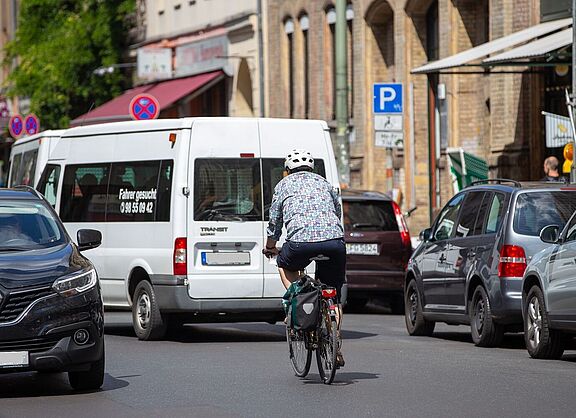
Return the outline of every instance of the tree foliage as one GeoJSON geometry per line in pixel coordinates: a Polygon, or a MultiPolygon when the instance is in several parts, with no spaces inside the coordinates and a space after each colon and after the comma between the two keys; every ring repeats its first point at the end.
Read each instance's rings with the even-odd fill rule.
{"type": "Polygon", "coordinates": [[[43,128],[67,128],[71,120],[117,95],[124,89],[129,81],[122,70],[100,76],[94,73],[94,69],[124,62],[129,41],[130,17],[135,7],[135,0],[21,0],[17,30],[14,40],[6,45],[4,64],[12,68],[8,81],[7,90],[9,96],[24,96],[30,98],[31,110],[39,116],[43,128]]]}

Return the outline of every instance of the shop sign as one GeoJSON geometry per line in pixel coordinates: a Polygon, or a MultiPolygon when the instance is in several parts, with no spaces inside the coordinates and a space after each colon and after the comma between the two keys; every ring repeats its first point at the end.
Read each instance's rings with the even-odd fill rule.
{"type": "Polygon", "coordinates": [[[168,79],[172,77],[172,48],[139,48],[137,54],[137,74],[139,79],[146,80],[153,80],[168,79]]]}
{"type": "Polygon", "coordinates": [[[176,48],[176,63],[175,73],[176,77],[198,74],[225,68],[227,63],[228,47],[228,39],[226,35],[223,35],[183,45],[176,48]]]}
{"type": "Polygon", "coordinates": [[[546,134],[546,147],[553,148],[562,147],[568,143],[574,141],[573,133],[571,126],[570,119],[567,117],[546,112],[541,112],[545,116],[546,134]]]}

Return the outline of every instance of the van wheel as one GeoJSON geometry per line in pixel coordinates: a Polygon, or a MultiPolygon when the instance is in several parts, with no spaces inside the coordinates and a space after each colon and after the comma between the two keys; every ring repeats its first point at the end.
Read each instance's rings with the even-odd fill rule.
{"type": "Polygon", "coordinates": [[[473,294],[472,301],[469,308],[469,314],[472,338],[475,345],[481,347],[492,347],[499,346],[502,341],[504,333],[504,327],[494,322],[489,299],[485,290],[482,286],[477,286],[473,294]]]}
{"type": "Polygon", "coordinates": [[[167,328],[167,323],[162,317],[156,299],[153,287],[150,282],[143,280],[136,287],[133,299],[132,309],[133,325],[137,337],[141,340],[154,340],[161,339],[165,336],[167,328]]]}
{"type": "Polygon", "coordinates": [[[88,371],[82,371],[68,372],[69,383],[74,390],[82,391],[83,390],[97,390],[103,385],[105,369],[105,358],[104,349],[103,349],[101,358],[97,362],[92,363],[88,371]]]}
{"type": "Polygon", "coordinates": [[[432,336],[435,326],[435,322],[429,321],[426,320],[423,315],[420,298],[415,280],[411,280],[405,292],[405,322],[408,333],[412,336],[432,336]]]}
{"type": "Polygon", "coordinates": [[[538,286],[533,286],[530,290],[527,297],[527,302],[524,307],[524,337],[528,353],[532,358],[543,359],[557,359],[561,358],[564,350],[564,335],[559,331],[550,329],[549,321],[542,292],[538,286]]]}

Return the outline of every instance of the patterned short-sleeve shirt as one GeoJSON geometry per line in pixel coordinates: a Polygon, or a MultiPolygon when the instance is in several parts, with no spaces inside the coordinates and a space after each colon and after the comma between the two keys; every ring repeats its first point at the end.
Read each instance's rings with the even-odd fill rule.
{"type": "Polygon", "coordinates": [[[284,224],[287,230],[287,240],[294,242],[317,242],[340,238],[344,236],[341,220],[341,205],[337,193],[329,182],[321,176],[311,172],[304,171],[288,175],[278,183],[275,189],[270,210],[270,218],[267,233],[269,237],[279,241],[284,224]]]}

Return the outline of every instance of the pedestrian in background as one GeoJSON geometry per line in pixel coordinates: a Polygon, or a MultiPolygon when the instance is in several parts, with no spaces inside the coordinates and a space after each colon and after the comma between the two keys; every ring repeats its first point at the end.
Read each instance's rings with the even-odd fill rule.
{"type": "Polygon", "coordinates": [[[557,158],[553,156],[549,156],[544,160],[544,164],[543,168],[546,175],[540,181],[555,182],[564,182],[565,178],[559,174],[558,168],[559,166],[559,162],[557,158]]]}

